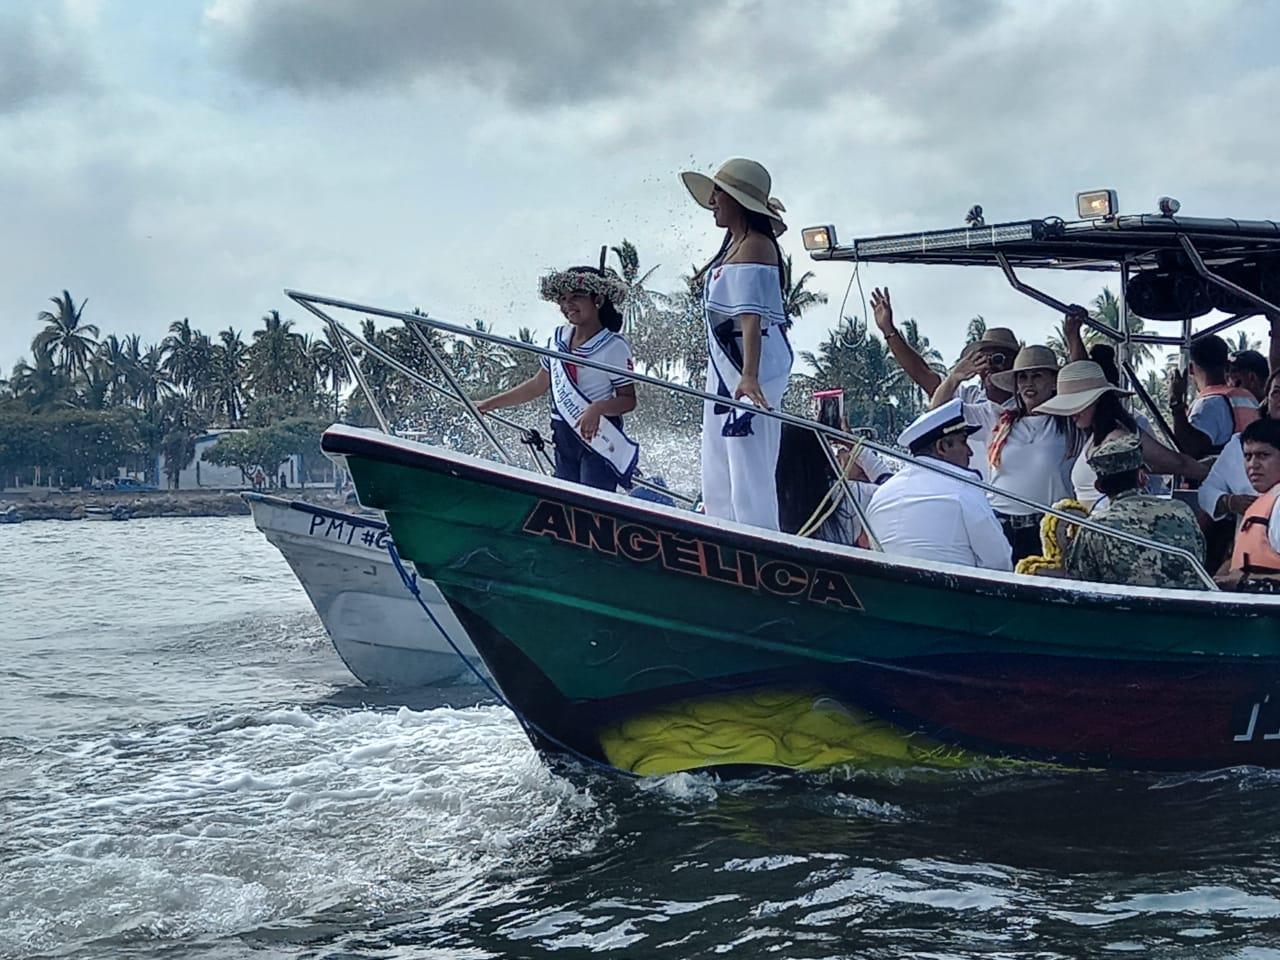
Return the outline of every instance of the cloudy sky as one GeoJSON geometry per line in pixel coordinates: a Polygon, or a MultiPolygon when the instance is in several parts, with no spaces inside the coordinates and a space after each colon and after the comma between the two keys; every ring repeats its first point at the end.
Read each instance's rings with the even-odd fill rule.
{"type": "MultiPolygon", "coordinates": [[[[0,363],[6,371],[27,350],[48,297],[68,288],[104,333],[138,332],[151,341],[184,316],[206,331],[252,328],[273,307],[315,329],[280,293],[293,287],[456,319],[483,318],[504,332],[553,326],[556,312],[535,297],[537,275],[552,266],[592,260],[600,245],[631,238],[662,290],[718,244],[709,214],[692,204],[676,176],[742,154],[766,163],[794,228],[783,244],[803,262],[798,227],[831,221],[843,238],[959,225],[970,204],[982,203],[989,221],[1071,214],[1076,189],[1114,186],[1126,213],[1152,210],[1158,195],[1175,195],[1190,215],[1277,217],[1277,189],[1280,4],[1268,2],[999,2],[995,0],[825,2],[550,0],[2,0],[0,20],[0,363]]],[[[864,271],[864,286],[890,284],[900,316],[914,316],[951,360],[974,312],[1038,340],[1055,320],[985,269],[879,267],[864,271]]],[[[813,347],[834,322],[851,271],[845,265],[820,265],[817,286],[833,299],[801,320],[798,346],[813,347]]],[[[1038,278],[1063,298],[1085,300],[1097,292],[1097,278],[1038,278]]],[[[861,313],[856,287],[844,312],[861,313]]]]}

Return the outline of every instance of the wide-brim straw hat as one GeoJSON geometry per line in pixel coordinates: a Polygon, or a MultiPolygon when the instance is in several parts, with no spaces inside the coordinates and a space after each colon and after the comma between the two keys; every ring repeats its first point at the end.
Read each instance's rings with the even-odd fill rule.
{"type": "Polygon", "coordinates": [[[989,379],[996,387],[1012,394],[1016,388],[1016,373],[1035,370],[1050,370],[1056,372],[1060,369],[1057,357],[1049,347],[1041,345],[1029,345],[1020,349],[1011,368],[991,375],[989,379]]]}
{"type": "Polygon", "coordinates": [[[1045,401],[1036,407],[1036,413],[1060,415],[1074,415],[1086,409],[1106,393],[1115,393],[1121,396],[1131,396],[1131,391],[1122,390],[1108,381],[1101,366],[1094,361],[1082,360],[1066,364],[1058,372],[1056,396],[1045,401]]]}
{"type": "Polygon", "coordinates": [[[1023,346],[1011,329],[1000,327],[994,327],[985,330],[981,338],[966,345],[961,352],[961,359],[979,350],[1002,350],[1015,355],[1023,346]]]}
{"type": "Polygon", "coordinates": [[[711,198],[717,186],[748,210],[768,217],[772,221],[774,237],[779,236],[788,228],[780,215],[785,209],[781,202],[770,196],[772,183],[770,175],[764,166],[755,161],[742,158],[733,158],[723,163],[717,171],[710,176],[694,171],[687,171],[680,174],[682,180],[697,203],[707,209],[712,209],[711,198]]]}

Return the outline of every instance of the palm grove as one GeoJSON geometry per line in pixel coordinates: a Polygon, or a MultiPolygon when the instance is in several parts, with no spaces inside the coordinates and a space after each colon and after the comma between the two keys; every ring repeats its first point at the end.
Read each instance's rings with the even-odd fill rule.
{"type": "MultiPolygon", "coordinates": [[[[324,477],[330,468],[318,449],[320,434],[335,419],[369,426],[376,421],[332,332],[310,337],[273,309],[248,334],[231,326],[209,336],[184,319],[173,323],[160,343],[143,344],[138,335],[106,334],[85,316],[87,303],[64,291],[37,315],[30,360],[19,360],[7,381],[0,378],[0,483],[80,485],[124,470],[152,477],[158,460],[171,487],[194,459],[197,439],[210,429],[228,430],[205,459],[241,469],[246,478],[259,464],[269,470],[292,455],[301,455],[304,480],[324,477]]],[[[841,386],[850,423],[891,436],[919,412],[925,399],[863,319],[845,315],[814,351],[800,354],[812,372],[795,376],[787,407],[803,412],[811,389],[841,386]]],[[[626,240],[611,250],[630,291],[624,320],[640,372],[700,387],[706,352],[700,306],[685,277],[673,295],[647,287],[654,270],[642,271],[636,248],[626,240]]],[[[465,391],[476,397],[511,387],[537,371],[537,356],[488,341],[444,336],[429,328],[383,327],[364,319],[357,331],[370,346],[439,383],[426,342],[448,361],[465,391]]],[[[480,435],[462,407],[385,364],[356,343],[351,351],[379,407],[399,431],[475,451],[483,450],[480,435]]],[[[695,433],[701,417],[697,404],[643,384],[634,427],[641,433],[695,433]]],[[[826,295],[808,288],[811,271],[792,279],[788,257],[784,308],[793,324],[811,307],[827,303],[826,295]]],[[[902,336],[933,366],[943,370],[943,359],[910,319],[901,325],[902,336]]],[[[1095,302],[1095,314],[1113,321],[1114,300],[1106,290],[1095,302]]],[[[535,427],[546,415],[541,406],[531,405],[514,416],[535,427]]],[[[968,340],[979,338],[985,326],[980,316],[969,322],[968,340]]],[[[521,327],[516,340],[535,343],[531,328],[521,327]]],[[[476,331],[490,330],[477,319],[476,331]]]]}

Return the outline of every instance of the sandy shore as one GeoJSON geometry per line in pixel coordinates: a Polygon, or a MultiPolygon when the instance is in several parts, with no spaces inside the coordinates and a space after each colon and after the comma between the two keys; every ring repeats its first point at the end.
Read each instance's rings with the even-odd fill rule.
{"type": "MultiPolygon", "coordinates": [[[[251,510],[237,491],[75,492],[41,491],[40,492],[0,492],[0,524],[40,520],[82,520],[92,513],[109,510],[112,520],[154,517],[198,517],[248,515],[251,510]]],[[[330,490],[312,489],[305,490],[293,489],[271,492],[282,497],[329,505],[342,503],[330,490]]]]}

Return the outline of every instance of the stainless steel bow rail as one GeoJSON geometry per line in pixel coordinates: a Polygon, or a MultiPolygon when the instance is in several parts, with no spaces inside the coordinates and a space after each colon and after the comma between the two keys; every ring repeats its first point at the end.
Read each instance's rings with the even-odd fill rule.
{"type": "MultiPolygon", "coordinates": [[[[544,450],[539,432],[496,413],[481,414],[461,387],[448,364],[417,326],[406,323],[452,388],[445,388],[400,361],[317,308],[304,297],[285,291],[293,300],[319,318],[331,329],[343,355],[383,432],[395,436],[395,431],[387,419],[352,353],[350,345],[354,344],[385,365],[442,398],[467,409],[500,459],[506,464],[513,465],[514,461],[507,449],[487,425],[486,417],[518,434],[529,450],[529,457],[535,469],[545,475],[554,472],[554,464],[544,450]]],[[[696,499],[664,486],[651,483],[639,475],[632,479],[633,484],[693,506],[696,499]]],[[[505,344],[517,342],[498,337],[497,341],[505,344]]]]}
{"type": "MultiPolygon", "coordinates": [[[[1040,503],[1007,490],[999,490],[982,480],[952,472],[926,458],[919,458],[900,449],[778,410],[766,410],[751,404],[576,355],[573,363],[621,376],[693,398],[728,406],[747,412],[769,417],[851,445],[861,444],[881,454],[955,479],[989,493],[996,493],[1004,498],[1109,538],[1181,558],[1189,564],[1208,590],[1218,590],[1217,585],[1198,557],[1190,551],[1111,527],[1040,503]]],[[[321,306],[390,319],[496,344],[554,359],[564,358],[559,351],[437,319],[310,293],[285,289],[288,297],[375,356],[415,381],[467,406],[476,417],[484,417],[466,400],[417,374],[354,334],[322,310],[321,306]]],[[[848,496],[865,529],[870,530],[869,523],[850,490],[848,496]]],[[[376,407],[375,397],[362,376],[356,378],[370,403],[376,407]]],[[[382,416],[377,414],[387,433],[391,432],[382,416]]],[[[668,489],[649,487],[670,495],[668,489]]],[[[504,462],[511,463],[511,459],[503,454],[504,462]]]]}

